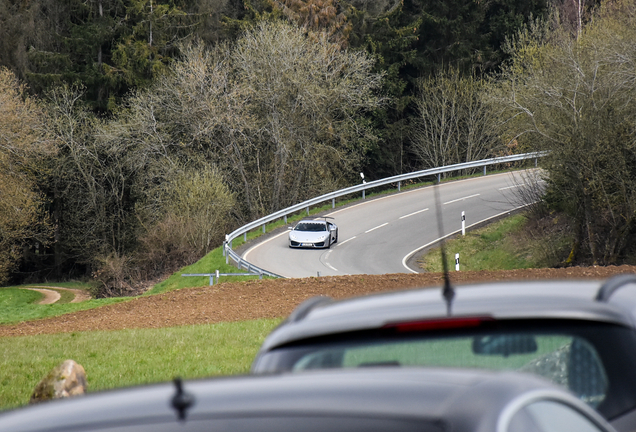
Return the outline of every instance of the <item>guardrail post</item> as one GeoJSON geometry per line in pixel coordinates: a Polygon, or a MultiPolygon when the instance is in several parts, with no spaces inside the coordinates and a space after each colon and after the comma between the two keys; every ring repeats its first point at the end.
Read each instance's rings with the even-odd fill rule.
{"type": "Polygon", "coordinates": [[[225,241],[223,242],[222,251],[224,257],[225,257],[227,253],[226,250],[226,246],[227,242],[225,241]]]}
{"type": "Polygon", "coordinates": [[[262,279],[263,277],[263,273],[259,271],[259,279],[263,280],[262,279]]]}
{"type": "Polygon", "coordinates": [[[262,227],[263,234],[266,233],[266,226],[264,223],[262,227]]]}
{"type": "Polygon", "coordinates": [[[225,259],[226,257],[226,265],[229,265],[229,254],[226,250],[225,259]]]}
{"type": "Polygon", "coordinates": [[[437,176],[437,182],[440,183],[441,183],[441,173],[438,173],[437,176]]]}
{"type": "Polygon", "coordinates": [[[538,165],[538,158],[535,158],[535,164],[534,162],[535,169],[538,165]]]}
{"type": "Polygon", "coordinates": [[[244,232],[244,242],[247,242],[247,232],[248,231],[244,232]]]}
{"type": "Polygon", "coordinates": [[[335,208],[335,198],[332,198],[332,208],[335,208]]]}
{"type": "Polygon", "coordinates": [[[217,269],[215,273],[216,273],[216,279],[218,285],[220,282],[220,273],[218,269],[217,269]]]}
{"type": "Polygon", "coordinates": [[[308,217],[310,213],[309,212],[309,205],[306,209],[306,210],[308,217]]]}
{"type": "Polygon", "coordinates": [[[287,224],[287,215],[284,215],[284,223],[287,224]]]}
{"type": "Polygon", "coordinates": [[[486,173],[486,167],[487,169],[486,165],[484,165],[483,170],[483,174],[485,177],[486,173]]]}
{"type": "Polygon", "coordinates": [[[363,188],[362,193],[362,198],[364,201],[365,197],[365,191],[363,188]]]}
{"type": "Polygon", "coordinates": [[[401,182],[398,182],[398,192],[402,191],[401,190],[401,182]]]}
{"type": "Polygon", "coordinates": [[[209,286],[213,286],[214,284],[214,275],[211,274],[209,277],[209,286]]]}

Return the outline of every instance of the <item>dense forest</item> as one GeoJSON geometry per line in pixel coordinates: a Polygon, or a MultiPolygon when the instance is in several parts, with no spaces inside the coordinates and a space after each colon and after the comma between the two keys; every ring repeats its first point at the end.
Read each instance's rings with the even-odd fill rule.
{"type": "Polygon", "coordinates": [[[534,209],[535,218],[561,217],[559,240],[567,248],[563,263],[619,263],[632,254],[636,208],[636,1],[630,0],[223,0],[0,0],[0,283],[91,276],[101,282],[100,296],[132,293],[136,284],[190,263],[220,244],[225,233],[238,225],[303,200],[357,182],[362,171],[372,179],[424,168],[531,150],[550,150],[544,166],[549,188],[534,209]]]}

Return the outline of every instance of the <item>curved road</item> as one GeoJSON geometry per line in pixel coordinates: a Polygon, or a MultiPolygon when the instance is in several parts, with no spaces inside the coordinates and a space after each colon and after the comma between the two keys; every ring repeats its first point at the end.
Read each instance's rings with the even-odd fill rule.
{"type": "MultiPolygon", "coordinates": [[[[419,250],[439,238],[434,188],[429,186],[362,202],[354,205],[333,211],[326,216],[332,216],[339,229],[339,241],[329,249],[292,249],[288,247],[287,230],[252,247],[243,254],[243,258],[260,267],[286,277],[300,277],[357,274],[381,274],[418,272],[408,266],[407,260],[419,250]]],[[[521,172],[491,175],[441,184],[439,190],[444,231],[445,235],[461,230],[461,212],[465,211],[467,227],[478,222],[512,211],[520,206],[516,191],[523,187],[526,179],[521,172]]]]}

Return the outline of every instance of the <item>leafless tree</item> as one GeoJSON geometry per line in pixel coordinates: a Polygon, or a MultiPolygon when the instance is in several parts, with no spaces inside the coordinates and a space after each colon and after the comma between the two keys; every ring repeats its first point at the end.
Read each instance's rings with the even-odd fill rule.
{"type": "Polygon", "coordinates": [[[217,166],[240,204],[243,217],[251,218],[283,207],[347,183],[355,172],[368,145],[376,139],[363,114],[381,103],[375,93],[379,88],[382,76],[371,72],[373,62],[366,53],[344,51],[326,39],[312,40],[295,27],[281,22],[263,23],[247,32],[232,46],[222,44],[208,51],[198,46],[183,47],[184,59],[173,66],[172,73],[159,81],[150,91],[138,94],[131,102],[130,115],[138,126],[131,132],[135,140],[150,140],[148,149],[176,159],[197,155],[217,166]]]}
{"type": "Polygon", "coordinates": [[[503,144],[498,135],[498,113],[492,101],[487,95],[490,88],[486,82],[472,77],[462,77],[458,71],[451,69],[420,81],[415,102],[418,110],[418,116],[412,134],[413,149],[425,167],[432,167],[483,159],[503,151],[503,144]]]}

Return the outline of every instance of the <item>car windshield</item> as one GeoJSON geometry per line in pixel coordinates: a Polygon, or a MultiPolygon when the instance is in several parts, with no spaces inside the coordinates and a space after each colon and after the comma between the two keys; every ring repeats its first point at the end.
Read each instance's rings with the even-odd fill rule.
{"type": "Polygon", "coordinates": [[[542,324],[536,328],[528,328],[527,323],[511,324],[489,330],[416,332],[390,335],[382,329],[371,332],[359,332],[334,338],[329,341],[316,339],[313,343],[298,344],[274,350],[262,356],[258,363],[259,371],[296,371],[329,368],[352,368],[374,366],[419,366],[477,368],[520,371],[536,374],[570,390],[590,405],[602,411],[605,401],[609,398],[621,398],[625,396],[618,387],[627,386],[627,382],[636,383],[636,372],[632,377],[621,376],[620,372],[628,363],[617,368],[615,352],[625,353],[619,361],[624,363],[628,357],[635,360],[633,334],[622,327],[593,323],[580,325],[542,324]],[[617,351],[616,345],[622,345],[626,351],[617,351]],[[617,393],[610,394],[610,388],[617,393]]]}
{"type": "Polygon", "coordinates": [[[299,223],[295,228],[296,231],[321,232],[327,230],[325,224],[321,223],[299,223]]]}

